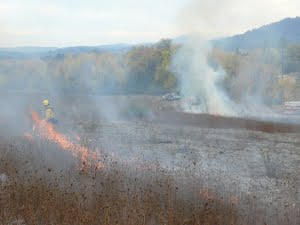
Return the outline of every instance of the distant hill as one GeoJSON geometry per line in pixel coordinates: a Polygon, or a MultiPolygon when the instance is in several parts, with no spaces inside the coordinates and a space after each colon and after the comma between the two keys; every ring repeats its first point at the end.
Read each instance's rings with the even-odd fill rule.
{"type": "Polygon", "coordinates": [[[16,59],[31,58],[38,57],[50,51],[53,51],[57,49],[58,48],[50,47],[13,47],[11,48],[0,48],[0,59],[16,59]]]}
{"type": "Polygon", "coordinates": [[[256,29],[250,30],[242,34],[224,38],[215,40],[213,42],[216,47],[220,47],[226,50],[236,50],[237,48],[248,49],[270,47],[279,47],[282,42],[283,41],[287,43],[300,43],[300,16],[295,18],[287,18],[277,22],[266,25],[256,29]]]}
{"type": "Polygon", "coordinates": [[[14,59],[35,58],[47,58],[58,57],[69,54],[75,54],[93,52],[107,52],[120,53],[128,51],[132,46],[133,45],[125,44],[115,44],[111,45],[89,46],[79,46],[59,48],[51,47],[24,47],[4,48],[0,48],[0,59],[14,59]]]}
{"type": "Polygon", "coordinates": [[[55,49],[54,51],[51,51],[55,53],[66,54],[74,54],[88,52],[93,52],[91,51],[100,52],[120,52],[125,51],[131,48],[131,45],[127,44],[113,44],[111,45],[90,46],[83,46],[67,47],[55,49]]]}
{"type": "MultiPolygon", "coordinates": [[[[287,18],[280,21],[263,26],[246,32],[242,34],[236,35],[230,37],[220,38],[212,40],[214,46],[225,50],[234,51],[239,48],[242,49],[249,49],[271,47],[280,47],[282,42],[289,43],[300,43],[300,17],[293,18],[287,18]]],[[[59,48],[51,47],[27,47],[5,48],[0,48],[0,59],[17,59],[38,57],[47,58],[51,58],[62,57],[67,54],[75,54],[91,52],[104,52],[123,53],[130,50],[133,46],[128,44],[114,44],[110,45],[90,46],[79,46],[59,48]]],[[[178,44],[184,43],[189,37],[189,35],[183,35],[173,39],[173,43],[178,44]]],[[[145,45],[151,45],[152,43],[144,44],[145,45]]]]}

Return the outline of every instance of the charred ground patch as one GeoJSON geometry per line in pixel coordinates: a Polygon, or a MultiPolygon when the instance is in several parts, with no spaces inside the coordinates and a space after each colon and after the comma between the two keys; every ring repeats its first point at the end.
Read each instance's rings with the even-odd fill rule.
{"type": "MultiPolygon", "coordinates": [[[[102,162],[106,165],[105,169],[86,168],[82,170],[82,163],[53,142],[34,137],[32,141],[16,135],[16,128],[25,120],[20,116],[8,131],[4,129],[0,130],[2,135],[0,139],[0,174],[1,189],[0,210],[0,224],[150,224],[270,224],[274,225],[291,224],[298,225],[300,221],[299,176],[300,167],[299,126],[284,123],[266,122],[248,119],[228,118],[216,116],[188,114],[174,111],[170,105],[168,109],[156,110],[156,106],[164,105],[160,100],[149,97],[147,107],[135,107],[138,116],[126,112],[131,107],[126,96],[119,99],[125,113],[108,118],[115,107],[100,110],[89,103],[74,97],[59,102],[56,112],[60,121],[57,130],[73,139],[78,134],[81,138],[78,144],[93,150],[99,149],[102,162]],[[69,111],[58,110],[70,107],[69,111]]],[[[28,119],[28,128],[17,129],[20,134],[32,130],[28,119]]],[[[103,103],[110,102],[114,103],[115,97],[102,98],[103,103]]],[[[146,99],[141,96],[139,100],[135,99],[131,100],[137,105],[146,99]]],[[[9,120],[2,120],[4,125],[11,124],[9,120]]],[[[35,103],[39,104],[38,98],[34,95],[35,103]]],[[[90,101],[95,104],[97,99],[90,101]]]]}
{"type": "MultiPolygon", "coordinates": [[[[230,224],[236,224],[238,220],[237,201],[226,198],[213,191],[204,187],[204,183],[198,179],[192,180],[184,178],[181,173],[175,174],[149,162],[142,162],[132,165],[117,162],[107,157],[106,161],[107,169],[99,170],[88,169],[84,170],[78,170],[78,164],[74,161],[60,167],[47,160],[39,149],[24,140],[17,140],[9,148],[1,146],[1,163],[1,173],[6,175],[7,179],[2,181],[1,187],[0,212],[1,224],[135,224],[221,224],[225,221],[230,224]],[[183,186],[180,181],[188,181],[183,186]]],[[[49,151],[48,155],[55,158],[55,154],[60,154],[59,149],[48,143],[39,143],[39,147],[49,151]]]]}
{"type": "Polygon", "coordinates": [[[138,121],[134,123],[128,122],[108,122],[99,124],[93,131],[83,130],[82,144],[92,149],[100,145],[102,160],[106,167],[100,171],[90,168],[82,170],[79,161],[53,143],[35,137],[32,142],[21,137],[1,137],[0,142],[1,163],[0,168],[2,176],[1,182],[0,216],[2,224],[22,223],[27,224],[265,224],[299,224],[299,158],[299,149],[295,147],[299,140],[299,134],[268,133],[243,130],[206,128],[194,126],[178,126],[138,121]]]}

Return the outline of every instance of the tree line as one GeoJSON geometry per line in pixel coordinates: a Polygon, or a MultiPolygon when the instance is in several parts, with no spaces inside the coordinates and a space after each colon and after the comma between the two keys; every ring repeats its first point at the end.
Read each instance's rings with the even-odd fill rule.
{"type": "MultiPolygon", "coordinates": [[[[97,52],[59,55],[53,57],[18,59],[20,60],[4,59],[0,59],[0,89],[51,91],[57,91],[67,93],[118,94],[160,94],[167,91],[177,90],[180,84],[170,68],[172,63],[172,59],[180,45],[172,44],[172,40],[164,39],[155,44],[135,46],[125,53],[97,52]]],[[[224,82],[224,87],[229,94],[237,101],[242,101],[243,96],[247,95],[254,96],[258,94],[265,96],[265,101],[279,101],[283,94],[277,94],[285,89],[295,89],[295,85],[291,87],[291,81],[280,85],[278,79],[284,73],[295,73],[300,72],[300,45],[286,45],[283,52],[281,48],[264,48],[251,50],[245,54],[240,54],[239,51],[233,52],[227,52],[220,49],[213,49],[209,58],[212,65],[220,65],[227,75],[224,82]]]]}
{"type": "Polygon", "coordinates": [[[58,55],[53,57],[35,58],[22,59],[18,60],[4,59],[0,60],[0,88],[23,90],[28,90],[59,91],[63,92],[90,93],[160,93],[166,90],[175,88],[176,84],[176,79],[173,74],[169,71],[169,67],[174,48],[171,44],[171,40],[165,39],[153,45],[136,46],[126,53],[94,52],[86,53],[58,55]]]}

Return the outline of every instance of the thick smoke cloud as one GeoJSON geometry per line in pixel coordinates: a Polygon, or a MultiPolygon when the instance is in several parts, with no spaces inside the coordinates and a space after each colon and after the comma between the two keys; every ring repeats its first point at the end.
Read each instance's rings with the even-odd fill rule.
{"type": "Polygon", "coordinates": [[[279,117],[268,105],[273,104],[272,99],[267,99],[267,93],[273,91],[271,88],[277,78],[277,72],[271,71],[263,67],[256,66],[264,62],[255,60],[239,65],[239,70],[235,76],[235,80],[229,86],[224,83],[227,75],[220,65],[212,67],[208,62],[208,58],[212,51],[211,45],[208,40],[219,35],[244,31],[273,21],[288,16],[296,15],[294,9],[299,9],[300,4],[292,1],[259,1],[255,0],[251,2],[233,0],[222,2],[214,0],[210,1],[204,0],[199,1],[193,1],[178,14],[178,28],[181,33],[187,33],[192,34],[183,38],[179,49],[173,59],[172,66],[172,70],[176,75],[180,84],[180,89],[183,95],[182,106],[184,110],[190,112],[216,114],[235,116],[268,117],[279,117]],[[239,89],[239,99],[232,97],[229,92],[234,92],[234,89],[239,89]],[[252,90],[248,90],[251,84],[252,90]]]}
{"type": "MultiPolygon", "coordinates": [[[[209,61],[209,57],[212,53],[212,48],[209,41],[205,40],[198,35],[194,35],[186,38],[179,48],[172,60],[171,70],[176,76],[179,82],[179,88],[182,95],[181,106],[185,112],[212,114],[228,116],[251,117],[270,119],[277,119],[281,116],[270,107],[274,100],[267,96],[268,92],[272,91],[272,87],[277,78],[275,71],[265,71],[258,68],[256,62],[250,62],[246,65],[240,65],[239,71],[229,85],[225,82],[228,80],[228,74],[223,70],[221,65],[212,65],[209,61]],[[234,92],[235,97],[231,96],[234,92]]],[[[274,91],[280,94],[280,89],[274,91]]]]}
{"type": "Polygon", "coordinates": [[[209,42],[203,40],[196,35],[189,38],[178,51],[173,60],[173,64],[172,69],[179,81],[183,98],[183,109],[189,112],[204,113],[228,115],[234,115],[233,104],[227,95],[220,86],[224,80],[226,75],[224,71],[220,69],[214,69],[208,64],[207,57],[211,49],[209,42]]]}

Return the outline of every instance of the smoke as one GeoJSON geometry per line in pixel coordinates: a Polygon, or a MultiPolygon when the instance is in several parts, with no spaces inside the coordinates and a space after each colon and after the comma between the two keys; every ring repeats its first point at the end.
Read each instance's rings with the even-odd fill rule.
{"type": "Polygon", "coordinates": [[[172,60],[171,70],[176,76],[179,82],[179,88],[182,96],[181,103],[181,107],[185,112],[211,114],[218,115],[228,116],[251,117],[267,119],[279,119],[280,115],[273,110],[271,106],[275,100],[271,97],[275,93],[271,93],[277,78],[278,71],[258,62],[249,60],[241,61],[236,75],[230,78],[217,60],[211,60],[212,52],[212,44],[199,35],[194,34],[187,37],[177,50],[172,60]]]}
{"type": "Polygon", "coordinates": [[[189,37],[179,49],[173,59],[172,66],[172,70],[179,80],[181,92],[183,96],[182,105],[183,109],[188,112],[203,113],[229,115],[235,115],[234,104],[222,88],[222,84],[226,75],[226,73],[221,69],[210,66],[207,58],[211,50],[211,46],[209,42],[202,39],[199,36],[196,35],[189,37]]]}
{"type": "Polygon", "coordinates": [[[209,39],[223,35],[240,32],[268,23],[273,22],[270,16],[275,15],[279,18],[285,16],[279,12],[281,2],[276,1],[272,2],[268,1],[263,2],[254,0],[250,5],[245,1],[230,0],[225,2],[201,0],[199,1],[192,1],[178,13],[177,23],[179,32],[191,34],[182,38],[178,41],[180,45],[175,54],[172,60],[171,70],[176,76],[179,82],[179,88],[183,97],[181,103],[183,110],[187,112],[215,114],[228,116],[251,117],[278,119],[281,115],[273,109],[272,105],[280,103],[280,97],[276,98],[273,96],[280,95],[280,90],[276,86],[277,78],[280,73],[277,67],[280,63],[267,64],[266,53],[253,51],[251,56],[244,59],[237,54],[227,55],[227,59],[232,60],[239,65],[228,64],[238,70],[232,75],[226,74],[224,65],[217,58],[213,63],[209,60],[213,50],[212,45],[209,39]],[[263,12],[266,6],[269,5],[268,12],[263,12]]]}

